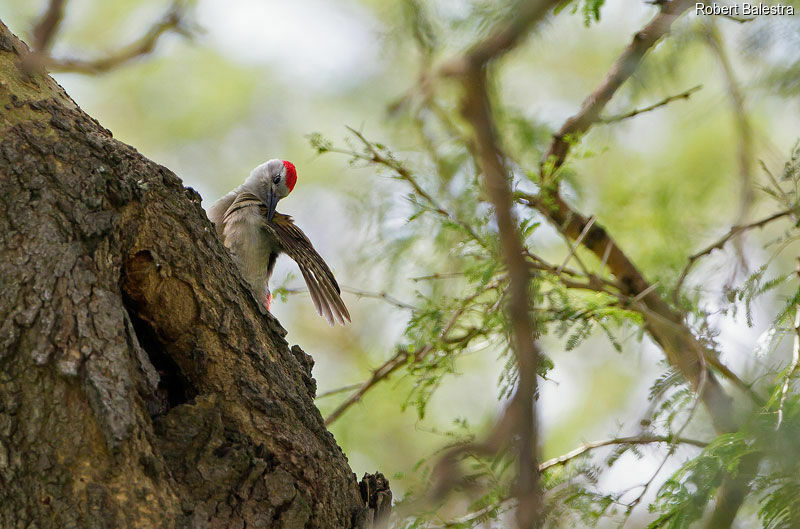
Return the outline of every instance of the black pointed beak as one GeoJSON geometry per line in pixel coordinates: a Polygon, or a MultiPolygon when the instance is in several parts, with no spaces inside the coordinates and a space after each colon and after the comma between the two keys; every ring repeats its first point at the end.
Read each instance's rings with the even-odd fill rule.
{"type": "Polygon", "coordinates": [[[280,197],[278,195],[275,191],[271,186],[267,194],[267,217],[269,221],[272,221],[275,213],[276,207],[280,197]]]}

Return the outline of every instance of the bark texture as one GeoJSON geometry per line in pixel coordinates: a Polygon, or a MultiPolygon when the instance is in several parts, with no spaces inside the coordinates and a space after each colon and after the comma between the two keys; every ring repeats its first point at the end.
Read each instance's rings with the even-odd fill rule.
{"type": "Polygon", "coordinates": [[[366,526],[374,515],[366,505],[355,477],[313,403],[312,360],[297,347],[289,348],[279,323],[254,300],[200,206],[200,197],[167,169],[148,160],[86,115],[51,78],[28,68],[29,50],[0,23],[0,378],[0,528],[120,528],[124,527],[227,528],[345,528],[366,526]]]}

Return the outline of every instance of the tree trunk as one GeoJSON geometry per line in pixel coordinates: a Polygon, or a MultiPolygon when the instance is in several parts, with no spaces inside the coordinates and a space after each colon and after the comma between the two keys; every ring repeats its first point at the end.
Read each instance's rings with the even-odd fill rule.
{"type": "Polygon", "coordinates": [[[80,109],[48,75],[37,71],[27,48],[0,22],[0,381],[0,528],[220,527],[343,528],[368,526],[377,506],[384,513],[390,497],[386,481],[372,476],[361,487],[315,407],[311,358],[297,347],[289,349],[283,328],[254,299],[200,207],[200,197],[173,174],[119,141],[80,109]]]}

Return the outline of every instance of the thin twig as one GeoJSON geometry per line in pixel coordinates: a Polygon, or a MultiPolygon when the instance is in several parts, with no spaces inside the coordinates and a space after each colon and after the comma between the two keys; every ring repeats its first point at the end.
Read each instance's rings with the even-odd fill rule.
{"type": "Polygon", "coordinates": [[[751,22],[757,19],[754,17],[751,18],[739,17],[732,15],[724,15],[723,13],[722,17],[735,22],[742,24],[751,22]]]}
{"type": "MultiPolygon", "coordinates": [[[[410,310],[414,311],[419,310],[416,306],[403,302],[383,291],[377,292],[368,291],[342,285],[339,288],[344,292],[352,294],[360,298],[370,298],[385,301],[385,302],[398,308],[410,310]]],[[[307,288],[301,287],[295,288],[286,288],[281,290],[287,294],[300,294],[309,292],[307,288]]]]}
{"type": "Polygon", "coordinates": [[[353,390],[358,389],[363,383],[356,383],[329,390],[321,393],[314,398],[319,399],[326,397],[353,390]]]}
{"type": "Polygon", "coordinates": [[[652,284],[648,288],[639,293],[631,300],[631,304],[637,303],[650,293],[652,291],[657,288],[658,284],[658,280],[652,284]]]}
{"type": "Polygon", "coordinates": [[[344,414],[345,411],[354,404],[360,401],[367,392],[374,386],[381,381],[387,378],[395,371],[407,361],[410,356],[423,358],[433,349],[429,343],[413,353],[409,353],[405,348],[398,348],[397,352],[390,359],[373,371],[369,379],[357,386],[358,390],[351,395],[331,412],[325,420],[325,426],[328,427],[335,421],[344,414]]]}
{"type": "MultiPolygon", "coordinates": [[[[785,197],[787,194],[782,188],[776,179],[763,160],[759,159],[758,161],[760,166],[764,172],[767,176],[774,188],[774,192],[776,192],[778,197],[785,197]]],[[[768,191],[767,192],[775,196],[775,193],[768,191]]]]}
{"type": "Polygon", "coordinates": [[[586,443],[562,455],[543,462],[539,465],[539,470],[542,471],[555,466],[562,465],[592,450],[603,447],[615,445],[636,445],[660,443],[681,444],[688,444],[699,447],[704,447],[708,444],[702,441],[685,438],[669,436],[663,436],[644,435],[640,436],[622,437],[586,443]]]}
{"type": "Polygon", "coordinates": [[[667,97],[656,103],[640,109],[635,109],[629,112],[604,118],[600,118],[598,122],[605,124],[612,124],[659,108],[677,100],[683,99],[688,100],[693,93],[701,89],[703,85],[697,85],[681,93],[667,97]]]}
{"type": "MultiPolygon", "coordinates": [[[[573,256],[578,265],[585,275],[590,275],[588,267],[584,264],[582,260],[577,254],[577,249],[580,243],[575,244],[571,238],[565,234],[563,230],[559,230],[559,235],[561,235],[568,249],[568,259],[573,256]]],[[[594,221],[591,222],[594,224],[594,221]]]]}
{"type": "MultiPolygon", "coordinates": [[[[568,288],[582,290],[587,290],[595,292],[607,294],[616,298],[621,302],[627,302],[627,298],[621,295],[618,290],[611,290],[603,285],[605,284],[600,281],[594,276],[587,278],[585,282],[579,281],[566,276],[569,274],[556,274],[553,268],[548,267],[538,263],[528,263],[530,268],[537,271],[552,272],[552,278],[559,282],[568,288]]],[[[549,279],[551,276],[545,276],[544,279],[549,279]]]]}
{"type": "Polygon", "coordinates": [[[574,245],[569,243],[570,250],[567,256],[560,266],[559,266],[555,272],[558,276],[564,268],[575,253],[576,249],[580,246],[583,240],[598,217],[594,216],[591,216],[588,221],[579,235],[574,242],[574,245]]]}
{"type": "Polygon", "coordinates": [[[755,392],[753,388],[753,383],[748,384],[732,371],[729,367],[722,363],[716,352],[711,349],[705,349],[704,353],[706,361],[712,368],[746,394],[747,394],[754,403],[760,406],[764,404],[765,400],[762,396],[755,392]]]}
{"type": "MultiPolygon", "coordinates": [[[[357,390],[335,408],[325,419],[325,425],[329,426],[340,417],[353,405],[361,400],[367,392],[380,382],[386,379],[398,369],[407,362],[418,363],[434,351],[434,344],[427,344],[410,353],[405,347],[398,348],[395,354],[372,372],[370,378],[357,386],[357,390]]],[[[454,311],[449,321],[439,335],[439,340],[445,340],[453,329],[458,321],[465,312],[469,304],[485,292],[500,286],[502,280],[498,279],[485,285],[469,296],[461,301],[459,308],[454,311]]]]}
{"type": "MultiPolygon", "coordinates": [[[[459,528],[468,527],[477,527],[473,522],[481,519],[490,513],[498,514],[504,511],[500,510],[501,505],[497,505],[493,503],[477,511],[468,514],[464,516],[435,525],[425,525],[426,529],[447,529],[455,527],[459,528]]],[[[501,504],[507,502],[506,498],[501,504]]],[[[510,507],[506,507],[508,510],[510,507]]]]}
{"type": "Polygon", "coordinates": [[[604,270],[608,262],[608,258],[609,258],[612,247],[611,241],[609,240],[606,244],[606,246],[601,259],[600,271],[604,270]]]}
{"type": "MultiPolygon", "coordinates": [[[[621,292],[623,287],[616,282],[597,275],[592,273],[580,273],[574,270],[564,267],[557,275],[562,276],[566,275],[576,279],[586,279],[588,285],[592,290],[601,291],[615,296],[619,296],[619,292],[621,292]],[[608,290],[613,287],[614,291],[608,290]]],[[[531,258],[535,262],[529,263],[529,267],[539,270],[551,272],[555,275],[558,268],[532,252],[527,248],[524,250],[527,257],[531,258]]]]}
{"type": "Polygon", "coordinates": [[[709,254],[717,249],[722,249],[727,242],[738,234],[756,228],[760,228],[776,220],[795,213],[795,209],[791,208],[776,213],[760,220],[744,225],[735,225],[722,237],[710,245],[690,256],[688,262],[684,267],[672,292],[672,297],[673,301],[677,302],[678,296],[684,282],[697,260],[709,254]]]}
{"type": "Polygon", "coordinates": [[[376,292],[367,291],[342,285],[340,290],[355,295],[360,298],[369,298],[382,300],[396,307],[413,311],[420,310],[415,306],[399,300],[390,295],[384,291],[376,292]]]}
{"type": "Polygon", "coordinates": [[[376,149],[373,143],[366,138],[361,132],[349,126],[345,126],[349,131],[358,138],[369,152],[371,156],[370,161],[389,167],[397,173],[399,177],[409,183],[417,194],[422,197],[439,213],[444,216],[450,216],[450,214],[426,191],[420,186],[409,170],[395,160],[385,156],[376,149]]]}
{"type": "Polygon", "coordinates": [[[330,149],[331,151],[343,153],[365,161],[385,166],[395,172],[398,177],[411,185],[417,195],[425,200],[433,211],[459,225],[476,243],[485,248],[485,244],[470,225],[449,212],[421,186],[412,173],[401,163],[393,158],[382,153],[359,131],[349,126],[346,128],[361,142],[368,152],[368,156],[358,152],[334,149],[330,149]]]}
{"type": "Polygon", "coordinates": [[[465,276],[463,272],[455,272],[451,273],[436,273],[423,276],[419,276],[410,278],[412,281],[416,282],[426,280],[433,280],[448,279],[465,276]]]}

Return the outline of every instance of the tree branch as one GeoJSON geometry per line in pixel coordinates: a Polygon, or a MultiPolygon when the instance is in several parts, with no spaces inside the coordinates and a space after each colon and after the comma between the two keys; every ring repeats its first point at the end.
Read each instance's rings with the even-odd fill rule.
{"type": "Polygon", "coordinates": [[[702,441],[680,437],[666,436],[643,435],[641,436],[622,437],[586,443],[562,455],[543,462],[539,465],[539,470],[542,471],[555,466],[562,465],[592,450],[603,447],[617,445],[638,445],[658,443],[683,444],[687,444],[699,447],[705,447],[707,443],[702,441]]]}
{"type": "Polygon", "coordinates": [[[543,182],[563,165],[570,148],[572,139],[581,135],[600,119],[600,114],[617,90],[637,69],[647,51],[653,47],[670,29],[674,21],[693,3],[689,0],[674,0],[662,4],[662,10],[651,22],[635,35],[631,42],[615,62],[602,83],[585,99],[579,112],[568,119],[554,135],[546,152],[542,159],[540,170],[543,182]]]}
{"type": "Polygon", "coordinates": [[[531,27],[539,21],[554,7],[559,4],[561,0],[528,0],[520,5],[515,11],[513,17],[499,24],[490,32],[488,36],[468,49],[466,53],[443,64],[439,71],[441,75],[448,77],[462,77],[477,69],[483,68],[488,62],[498,58],[517,45],[528,33],[531,27]]]}
{"type": "MultiPolygon", "coordinates": [[[[522,243],[512,208],[512,196],[508,178],[496,140],[490,106],[486,89],[485,63],[506,51],[526,32],[525,28],[543,16],[542,4],[528,3],[530,17],[520,17],[522,24],[508,26],[508,32],[492,33],[500,37],[495,40],[489,39],[475,46],[461,58],[446,64],[439,72],[445,75],[461,77],[464,86],[463,113],[473,128],[487,192],[494,206],[503,255],[509,272],[511,298],[508,309],[513,347],[519,368],[520,376],[517,391],[506,416],[512,417],[512,428],[519,440],[519,481],[517,485],[518,506],[516,513],[518,527],[532,527],[539,524],[542,502],[537,473],[529,473],[536,453],[536,432],[535,409],[532,405],[536,387],[536,368],[539,352],[535,342],[530,314],[529,281],[522,243]]],[[[680,0],[674,9],[670,3],[655,20],[634,38],[634,42],[617,63],[604,84],[589,99],[580,113],[566,123],[555,137],[545,160],[556,154],[555,169],[562,164],[568,151],[567,134],[583,133],[599,116],[600,112],[617,88],[632,72],[646,51],[667,31],[678,14],[688,7],[688,0],[680,0]]],[[[587,246],[596,227],[585,219],[572,238],[587,246]]],[[[646,281],[638,274],[642,287],[632,293],[637,294],[647,290],[646,281]]],[[[618,251],[610,260],[624,255],[618,251]]],[[[702,376],[703,388],[707,377],[702,376]]]]}
{"type": "Polygon", "coordinates": [[[703,85],[698,85],[676,95],[669,96],[656,103],[640,109],[635,109],[629,112],[599,119],[598,122],[605,124],[612,124],[659,108],[677,100],[683,99],[688,100],[693,93],[701,89],[703,85]]]}
{"type": "Polygon", "coordinates": [[[418,276],[410,278],[414,282],[429,280],[433,280],[450,279],[464,276],[464,272],[454,272],[452,273],[436,273],[422,276],[418,276]]]}
{"type": "MultiPolygon", "coordinates": [[[[683,323],[682,315],[670,307],[660,296],[635,265],[598,222],[594,222],[581,243],[598,258],[605,258],[608,268],[623,288],[622,294],[634,298],[639,298],[638,309],[644,316],[646,329],[663,350],[671,364],[677,367],[697,391],[701,378],[701,371],[697,353],[706,350],[683,323]]],[[[544,191],[539,195],[516,194],[520,200],[539,211],[559,230],[575,241],[590,220],[571,208],[557,192],[544,191]]],[[[716,428],[721,432],[733,431],[735,424],[731,400],[713,374],[709,373],[702,399],[709,409],[716,428]]]]}
{"type": "Polygon", "coordinates": [[[63,19],[66,0],[50,0],[47,9],[41,16],[32,31],[32,45],[34,52],[43,54],[48,52],[53,43],[53,39],[57,32],[63,19]]]}
{"type": "Polygon", "coordinates": [[[382,300],[389,304],[399,308],[414,311],[420,310],[416,306],[403,302],[383,291],[377,292],[372,292],[342,285],[340,290],[354,295],[360,298],[369,298],[382,300]]]}
{"type": "MultiPolygon", "coordinates": [[[[399,308],[413,311],[420,310],[415,306],[401,301],[384,291],[376,292],[368,291],[351,287],[340,285],[341,291],[352,294],[359,298],[370,298],[384,301],[388,304],[399,308]]],[[[288,294],[308,293],[308,288],[287,288],[281,290],[288,294]]]]}
{"type": "Polygon", "coordinates": [[[404,347],[398,348],[397,353],[379,367],[375,369],[369,379],[357,386],[357,391],[349,396],[346,400],[337,406],[325,419],[325,426],[328,427],[345,413],[351,406],[360,401],[369,390],[381,381],[387,378],[400,367],[407,362],[408,358],[413,356],[415,360],[424,358],[432,349],[432,345],[428,344],[413,353],[409,353],[404,347]]]}
{"type": "MultiPolygon", "coordinates": [[[[427,344],[411,353],[404,347],[398,348],[395,354],[372,372],[370,378],[357,386],[357,390],[331,412],[325,420],[325,425],[328,426],[339,418],[353,405],[361,400],[367,392],[380,382],[386,379],[410,359],[414,363],[420,362],[435,350],[434,344],[427,344]]],[[[440,341],[445,341],[471,302],[484,293],[492,289],[497,288],[502,284],[502,280],[496,280],[485,285],[463,300],[459,308],[455,310],[447,324],[439,335],[440,341]]],[[[467,342],[475,335],[468,334],[461,338],[467,342]]]]}
{"type": "Polygon", "coordinates": [[[560,277],[567,276],[574,280],[581,279],[586,279],[589,289],[599,292],[603,292],[618,298],[624,287],[615,282],[593,273],[581,273],[569,268],[565,268],[561,269],[543,259],[526,248],[525,255],[533,261],[529,263],[530,268],[549,272],[560,277]],[[614,291],[608,290],[613,288],[614,291]]]}
{"type": "Polygon", "coordinates": [[[722,237],[710,245],[690,256],[688,262],[684,267],[672,292],[672,298],[676,303],[682,286],[695,263],[701,258],[709,254],[717,249],[722,249],[727,242],[739,234],[755,228],[761,228],[774,221],[795,213],[795,208],[791,208],[776,213],[760,220],[744,225],[735,225],[722,237]]]}
{"type": "Polygon", "coordinates": [[[537,371],[540,352],[535,340],[534,326],[530,316],[532,309],[530,291],[530,276],[524,253],[521,234],[513,212],[513,201],[508,172],[504,166],[498,145],[486,87],[486,73],[482,65],[463,76],[464,94],[462,112],[473,128],[483,174],[484,186],[494,207],[503,259],[508,270],[510,297],[507,309],[511,332],[512,348],[515,355],[519,373],[517,388],[511,405],[512,417],[512,431],[518,439],[517,445],[519,474],[516,489],[518,503],[516,511],[517,526],[521,529],[540,526],[541,520],[542,501],[538,471],[533,471],[538,452],[537,415],[534,401],[537,390],[537,371]]]}
{"type": "Polygon", "coordinates": [[[42,62],[50,71],[59,72],[69,72],[89,74],[104,73],[137,58],[151,53],[162,36],[169,32],[175,32],[187,37],[191,36],[191,32],[184,27],[184,9],[180,1],[176,1],[167,13],[140,38],[127,46],[104,57],[95,59],[65,58],[59,59],[47,56],[41,58],[42,62]]]}
{"type": "Polygon", "coordinates": [[[315,399],[319,399],[330,396],[345,392],[352,391],[357,389],[363,384],[357,383],[328,390],[316,395],[315,399]]]}

